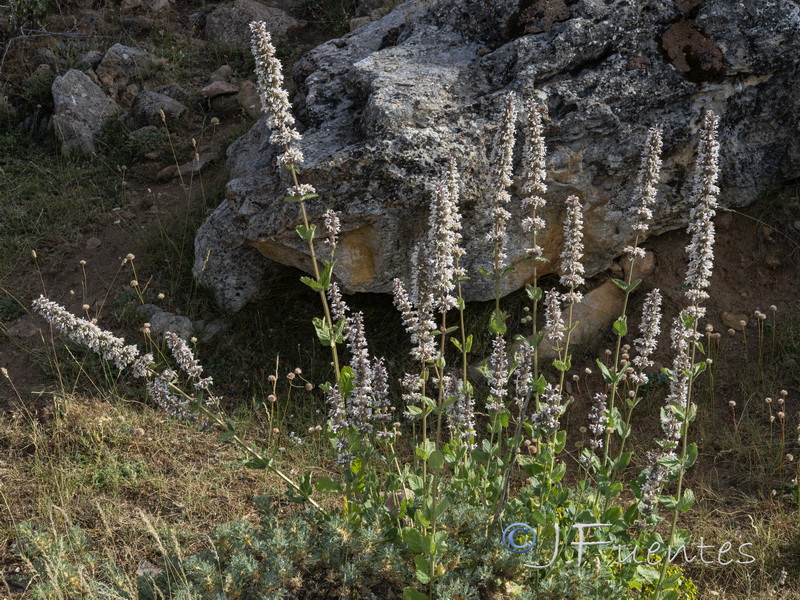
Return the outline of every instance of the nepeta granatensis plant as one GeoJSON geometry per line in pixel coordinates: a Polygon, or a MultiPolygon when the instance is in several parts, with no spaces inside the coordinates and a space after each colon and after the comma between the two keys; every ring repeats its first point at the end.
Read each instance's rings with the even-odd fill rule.
{"type": "MultiPolygon", "coordinates": [[[[263,23],[251,24],[260,93],[275,144],[284,149],[277,163],[291,178],[287,200],[300,206],[297,233],[308,245],[314,275],[301,280],[320,295],[324,316],[313,320],[318,339],[332,350],[334,381],[322,386],[329,404],[328,431],[341,468],[329,477],[303,476],[299,483],[287,477],[237,436],[232,424],[217,412],[209,380],[185,343],[175,336],[166,340],[175,361],[194,395],[182,391],[176,370],[154,368],[152,357],[141,357],[119,339],[61,314],[42,298],[36,307],[66,333],[148,381],[154,399],[173,410],[198,411],[253,456],[248,466],[271,469],[288,482],[292,498],[317,508],[313,530],[332,530],[386,552],[388,566],[410,600],[470,594],[470,586],[512,581],[535,590],[550,591],[568,562],[580,571],[582,556],[572,545],[576,526],[601,523],[608,526],[593,532],[593,539],[632,550],[660,544],[661,570],[631,561],[615,565],[612,549],[595,550],[596,570],[630,591],[655,584],[648,598],[677,599],[680,573],[667,575],[667,547],[686,543],[686,534],[676,529],[678,514],[689,508],[693,497],[683,486],[683,474],[697,456],[696,446],[688,443],[688,425],[693,418],[692,385],[704,366],[697,358],[700,320],[711,270],[717,163],[716,116],[706,116],[698,157],[689,230],[692,236],[686,286],[689,303],[672,328],[673,360],[670,393],[661,415],[664,433],[637,481],[629,482],[634,499],[622,493],[632,453],[624,449],[631,432],[631,415],[648,383],[661,322],[661,296],[657,289],[647,294],[637,340],[626,345],[628,296],[639,284],[630,268],[626,280],[614,280],[625,294],[625,307],[613,327],[618,342],[612,358],[596,362],[603,378],[591,401],[587,445],[577,463],[582,475],[573,486],[566,485],[564,414],[573,400],[565,377],[572,367],[570,349],[574,306],[583,300],[583,205],[578,195],[567,198],[560,263],[560,290],[538,288],[538,265],[546,261],[538,238],[544,232],[545,178],[544,109],[532,102],[522,102],[523,161],[518,187],[535,271],[527,290],[533,308],[530,335],[510,340],[500,302],[500,283],[508,274],[506,239],[518,117],[516,95],[507,94],[493,152],[489,194],[493,270],[482,273],[495,283],[495,308],[489,326],[492,351],[475,378],[468,365],[474,337],[466,332],[461,284],[464,277],[457,161],[449,159],[433,189],[427,234],[414,251],[412,281],[394,280],[395,302],[411,340],[413,365],[394,388],[384,360],[371,354],[361,313],[351,313],[333,277],[340,222],[332,210],[322,213],[326,234],[318,240],[305,203],[317,197],[312,187],[299,183],[302,154],[275,52],[263,23]],[[339,494],[341,508],[325,512],[312,497],[315,491],[339,494]],[[673,512],[667,541],[656,532],[659,504],[673,512]],[[503,541],[515,548],[530,541],[536,552],[526,557],[505,551],[503,541]],[[508,523],[527,523],[528,532],[503,540],[508,523]],[[557,356],[549,366],[540,364],[542,343],[557,356]],[[544,327],[537,324],[538,303],[544,302],[544,327]],[[676,494],[664,496],[662,488],[676,481],[676,494]],[[460,573],[475,574],[474,584],[455,578],[460,573]],[[468,522],[468,515],[483,515],[481,520],[468,522]],[[403,399],[395,413],[393,397],[403,399]],[[317,260],[324,247],[327,259],[317,260]]],[[[632,261],[639,256],[656,198],[660,164],[661,133],[655,128],[648,135],[637,180],[632,213],[634,240],[625,250],[632,261]]]]}

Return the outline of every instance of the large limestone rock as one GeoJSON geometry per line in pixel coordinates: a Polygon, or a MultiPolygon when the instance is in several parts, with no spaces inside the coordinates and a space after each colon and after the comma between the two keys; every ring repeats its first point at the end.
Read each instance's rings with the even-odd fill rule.
{"type": "Polygon", "coordinates": [[[254,0],[235,0],[234,2],[220,5],[206,17],[205,32],[207,40],[213,43],[235,48],[245,52],[250,52],[250,34],[249,23],[253,21],[264,21],[271,32],[276,44],[285,44],[290,36],[296,35],[306,25],[306,21],[299,21],[281,9],[263,4],[254,0]]]}
{"type": "Polygon", "coordinates": [[[131,101],[138,91],[137,87],[141,80],[145,69],[154,62],[154,56],[144,49],[134,47],[130,47],[117,43],[110,47],[106,52],[102,60],[95,70],[98,78],[101,83],[116,100],[131,101]]]}
{"type": "Polygon", "coordinates": [[[76,152],[92,153],[95,149],[95,140],[105,120],[116,112],[118,108],[115,102],[83,72],[73,69],[54,80],[51,90],[53,95],[54,105],[53,123],[56,134],[62,144],[61,150],[64,156],[76,152]]]}
{"type": "MultiPolygon", "coordinates": [[[[306,159],[303,180],[315,185],[321,196],[308,207],[317,216],[327,206],[340,212],[344,230],[337,273],[347,290],[387,292],[394,277],[408,278],[411,248],[425,236],[431,182],[449,154],[455,157],[463,175],[462,199],[469,280],[465,285],[468,298],[488,298],[492,290],[476,269],[489,266],[485,235],[489,225],[488,160],[504,95],[513,90],[524,98],[536,96],[548,107],[548,229],[542,244],[551,261],[545,268],[558,272],[564,198],[576,193],[585,205],[587,274],[603,271],[632,238],[629,210],[634,175],[647,128],[660,124],[664,129],[664,166],[653,234],[685,225],[698,128],[706,108],[721,115],[721,199],[724,205],[746,205],[769,184],[800,176],[800,72],[800,5],[782,0],[762,0],[758,2],[643,0],[552,0],[488,2],[461,0],[411,0],[376,22],[313,50],[297,66],[293,74],[301,94],[296,103],[304,129],[302,146],[306,159]]],[[[251,297],[275,261],[309,270],[307,251],[293,230],[299,221],[297,206],[283,201],[285,187],[263,119],[230,148],[227,198],[200,229],[196,241],[196,274],[215,289],[221,304],[236,311],[251,297]]],[[[531,263],[521,262],[527,242],[520,227],[521,209],[513,205],[509,256],[518,268],[504,283],[504,293],[520,287],[530,275],[531,263]]]]}

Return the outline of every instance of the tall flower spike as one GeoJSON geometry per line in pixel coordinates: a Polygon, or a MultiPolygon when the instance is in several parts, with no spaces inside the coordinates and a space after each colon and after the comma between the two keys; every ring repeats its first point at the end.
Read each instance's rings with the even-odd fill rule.
{"type": "Polygon", "coordinates": [[[111,333],[101,329],[95,324],[85,319],[76,317],[60,305],[42,296],[41,296],[32,303],[32,307],[60,332],[77,343],[86,346],[106,360],[112,361],[119,370],[130,369],[134,377],[143,378],[148,376],[148,368],[155,362],[151,354],[140,356],[139,349],[133,345],[126,345],[124,339],[116,337],[111,333]]]}
{"type": "Polygon", "coordinates": [[[533,372],[532,373],[534,354],[534,347],[525,341],[517,354],[517,368],[515,372],[516,377],[515,394],[514,400],[518,408],[522,408],[526,399],[532,390],[533,372]]]}
{"type": "Polygon", "coordinates": [[[340,230],[340,222],[337,213],[332,210],[327,210],[324,215],[324,223],[327,233],[326,242],[330,247],[330,251],[331,257],[334,253],[338,242],[338,237],[340,230]]]}
{"type": "Polygon", "coordinates": [[[547,336],[550,341],[557,345],[563,340],[564,334],[565,324],[562,317],[562,311],[560,301],[560,294],[554,290],[548,290],[545,294],[545,329],[547,332],[547,336]]]}
{"type": "Polygon", "coordinates": [[[502,123],[494,142],[494,149],[491,160],[490,189],[494,202],[491,215],[493,224],[492,229],[486,238],[492,245],[494,249],[493,260],[493,267],[496,274],[502,271],[506,262],[507,224],[508,220],[511,216],[504,206],[511,200],[507,189],[512,183],[513,158],[516,112],[516,96],[512,91],[506,97],[502,123]]]}
{"type": "Polygon", "coordinates": [[[275,55],[275,48],[272,43],[270,35],[263,21],[250,22],[251,36],[251,47],[254,58],[257,81],[257,90],[261,100],[262,108],[267,117],[267,122],[272,131],[270,142],[280,147],[286,147],[286,152],[277,159],[281,165],[298,165],[304,158],[298,149],[288,147],[294,142],[300,141],[301,137],[294,127],[295,120],[291,112],[288,94],[285,90],[281,64],[275,55]]]}
{"type": "Polygon", "coordinates": [[[719,146],[717,139],[719,118],[710,110],[705,116],[698,149],[692,193],[692,207],[689,217],[688,233],[692,235],[691,241],[686,248],[689,260],[685,281],[686,295],[693,305],[688,311],[690,315],[698,318],[703,316],[705,309],[697,305],[709,297],[706,289],[709,285],[713,267],[713,247],[715,236],[715,229],[713,223],[719,190],[716,184],[718,177],[718,168],[719,146]]]}
{"type": "Polygon", "coordinates": [[[563,412],[563,408],[561,405],[561,394],[558,388],[548,383],[540,400],[540,408],[532,415],[530,420],[532,424],[541,428],[546,436],[551,435],[557,431],[559,427],[560,416],[563,412]]]}
{"type": "Polygon", "coordinates": [[[561,254],[562,264],[561,269],[563,273],[560,279],[561,284],[569,288],[569,292],[564,295],[564,301],[570,304],[582,301],[582,294],[575,289],[584,283],[584,267],[582,263],[583,253],[583,219],[581,203],[577,196],[573,195],[566,199],[567,211],[563,228],[564,232],[564,246],[561,254]]]}
{"type": "Polygon", "coordinates": [[[661,294],[658,289],[654,289],[647,296],[643,306],[640,330],[641,336],[634,341],[634,346],[639,354],[633,358],[633,364],[640,372],[633,375],[636,383],[646,383],[647,379],[643,372],[647,368],[653,365],[651,357],[657,345],[657,337],[660,332],[661,308],[661,294]]]}
{"type": "Polygon", "coordinates": [[[432,200],[429,221],[428,243],[430,248],[430,272],[431,290],[433,294],[435,308],[442,313],[456,306],[456,300],[453,294],[456,284],[457,275],[456,270],[456,258],[464,254],[458,245],[461,240],[461,219],[456,202],[451,192],[452,187],[446,175],[444,179],[438,183],[432,200]]]}
{"type": "Polygon", "coordinates": [[[362,433],[372,432],[373,400],[373,374],[364,330],[363,313],[358,312],[349,319],[349,326],[345,337],[351,356],[350,366],[354,374],[353,379],[353,389],[347,403],[347,410],[348,424],[355,426],[362,433]]]}
{"type": "MultiPolygon", "coordinates": [[[[546,224],[538,211],[544,208],[546,203],[543,196],[547,188],[545,183],[546,175],[546,147],[543,134],[542,117],[543,107],[533,100],[529,100],[525,106],[525,138],[522,157],[522,184],[520,191],[522,198],[522,206],[529,214],[523,220],[523,228],[528,232],[536,236],[545,230],[546,224]]],[[[543,250],[535,241],[533,246],[528,251],[531,256],[542,257],[543,250]]]]}
{"type": "MultiPolygon", "coordinates": [[[[653,216],[652,207],[655,202],[661,166],[662,133],[660,128],[651,128],[648,133],[637,177],[637,181],[633,201],[635,205],[633,229],[638,237],[644,236],[649,229],[649,223],[653,216]]],[[[644,249],[634,245],[627,247],[623,250],[632,257],[644,257],[644,249]]]]}
{"type": "Polygon", "coordinates": [[[195,357],[192,351],[183,339],[173,332],[168,331],[164,334],[164,338],[173,356],[181,370],[192,380],[193,385],[196,389],[207,390],[214,383],[211,377],[202,378],[203,368],[195,357]]]}
{"type": "Polygon", "coordinates": [[[494,337],[493,344],[493,351],[489,359],[489,391],[491,395],[492,402],[487,405],[487,409],[493,412],[498,412],[504,407],[503,403],[503,399],[507,394],[508,367],[506,353],[506,346],[504,337],[498,335],[494,337]]]}
{"type": "Polygon", "coordinates": [[[450,379],[446,394],[448,398],[455,398],[455,401],[447,406],[446,412],[449,429],[453,432],[452,436],[459,439],[472,448],[476,447],[473,442],[476,434],[475,430],[474,409],[474,399],[467,388],[459,378],[455,377],[450,379]]]}

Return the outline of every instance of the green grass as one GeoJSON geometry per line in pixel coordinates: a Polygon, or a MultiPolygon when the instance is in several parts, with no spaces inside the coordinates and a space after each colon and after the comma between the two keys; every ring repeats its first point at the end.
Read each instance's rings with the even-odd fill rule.
{"type": "Polygon", "coordinates": [[[37,147],[15,135],[6,133],[0,139],[5,151],[0,163],[0,198],[2,198],[3,218],[0,222],[0,281],[22,263],[27,270],[31,249],[45,255],[75,243],[81,232],[108,220],[111,209],[118,206],[120,197],[107,164],[99,160],[90,158],[65,158],[37,147]]]}

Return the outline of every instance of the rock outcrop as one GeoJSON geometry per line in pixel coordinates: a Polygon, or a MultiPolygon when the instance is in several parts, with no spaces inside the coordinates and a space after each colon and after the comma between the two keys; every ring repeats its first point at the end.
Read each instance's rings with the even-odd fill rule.
{"type": "Polygon", "coordinates": [[[208,41],[217,44],[228,47],[236,48],[243,52],[250,52],[250,30],[248,25],[252,21],[264,21],[273,33],[273,38],[277,44],[286,43],[289,37],[298,33],[305,26],[307,22],[297,20],[282,9],[266,5],[254,0],[236,0],[229,4],[223,4],[207,15],[205,22],[205,34],[208,41]]]}
{"type": "Polygon", "coordinates": [[[118,108],[115,102],[83,72],[71,68],[62,76],[55,78],[52,87],[54,106],[53,122],[56,135],[62,144],[61,148],[62,154],[68,155],[74,152],[91,153],[95,151],[95,138],[99,132],[104,121],[116,112],[118,108]]]}
{"type": "MultiPolygon", "coordinates": [[[[782,0],[732,3],[726,0],[612,0],[474,2],[465,0],[410,0],[380,20],[314,49],[297,64],[293,76],[301,93],[295,105],[304,128],[302,146],[305,157],[303,180],[314,185],[321,196],[308,207],[317,216],[327,206],[340,212],[343,229],[337,275],[349,291],[387,292],[394,277],[408,278],[412,246],[426,234],[428,206],[433,180],[449,155],[455,156],[463,178],[462,192],[468,299],[488,298],[492,291],[476,270],[488,266],[484,235],[489,225],[487,185],[491,148],[505,94],[513,90],[522,98],[538,97],[547,107],[548,182],[547,231],[542,242],[550,270],[558,271],[564,198],[576,193],[585,205],[586,270],[589,275],[605,270],[632,237],[629,214],[634,175],[647,129],[655,124],[664,127],[664,164],[653,235],[685,224],[697,133],[704,110],[712,109],[720,115],[721,200],[724,205],[748,205],[770,184],[800,176],[800,72],[800,5],[782,0]]],[[[264,119],[230,147],[227,198],[200,229],[196,241],[196,275],[215,289],[221,305],[236,311],[247,302],[275,261],[309,270],[307,251],[293,230],[298,222],[297,206],[282,201],[287,183],[277,168],[264,119]]],[[[519,205],[512,207],[509,255],[518,268],[504,283],[504,293],[520,287],[530,275],[530,264],[522,262],[527,244],[519,205]]]]}

